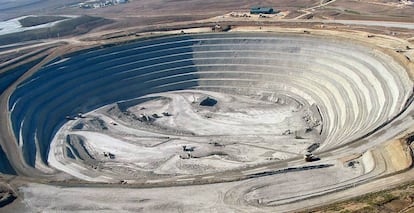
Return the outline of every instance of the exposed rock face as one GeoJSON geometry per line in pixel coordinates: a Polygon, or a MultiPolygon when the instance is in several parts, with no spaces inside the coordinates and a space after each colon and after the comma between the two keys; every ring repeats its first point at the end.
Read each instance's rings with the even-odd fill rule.
{"type": "Polygon", "coordinates": [[[0,184],[0,208],[5,206],[13,202],[17,197],[11,189],[2,184],[0,184]]]}
{"type": "Polygon", "coordinates": [[[200,102],[200,106],[207,106],[211,107],[216,105],[217,104],[217,100],[214,99],[209,97],[207,97],[200,102]]]}
{"type": "MultiPolygon", "coordinates": [[[[239,96],[256,97],[266,93],[276,94],[296,100],[304,106],[289,110],[292,114],[306,108],[311,110],[303,118],[309,128],[299,132],[287,125],[282,129],[286,137],[304,137],[316,131],[321,137],[319,151],[332,149],[364,136],[390,120],[400,113],[411,94],[413,84],[403,66],[385,53],[373,48],[327,37],[318,37],[311,35],[300,35],[253,33],[224,33],[222,34],[204,34],[173,36],[146,40],[105,48],[84,51],[57,59],[42,67],[18,86],[9,99],[10,122],[15,137],[18,142],[15,146],[22,151],[22,157],[29,166],[47,171],[50,145],[57,132],[67,120],[65,116],[75,117],[80,111],[86,114],[91,111],[110,104],[143,98],[150,95],[185,90],[193,90],[239,96]]],[[[168,109],[162,109],[142,115],[121,115],[141,126],[162,126],[164,122],[182,115],[168,109]],[[171,112],[172,116],[164,116],[162,112],[171,112]]],[[[277,109],[267,111],[271,117],[258,111],[239,111],[235,109],[231,118],[263,124],[265,120],[272,127],[273,117],[284,117],[277,109]],[[253,121],[249,117],[261,117],[253,121]]],[[[204,95],[205,99],[200,104],[200,113],[213,109],[211,113],[206,115],[205,124],[229,117],[218,109],[217,105],[223,102],[217,96],[204,95]]],[[[109,121],[90,120],[76,129],[83,130],[87,125],[93,129],[113,128],[109,121]]],[[[280,98],[274,101],[274,107],[284,108],[290,104],[287,98],[280,98]]],[[[193,124],[190,134],[200,135],[194,127],[201,131],[210,125],[193,124]]],[[[244,132],[249,132],[253,128],[246,128],[244,132]]],[[[228,120],[226,124],[232,124],[232,120],[228,120]]],[[[180,114],[193,112],[189,110],[180,114]]],[[[118,154],[116,159],[122,159],[118,154]]]]}

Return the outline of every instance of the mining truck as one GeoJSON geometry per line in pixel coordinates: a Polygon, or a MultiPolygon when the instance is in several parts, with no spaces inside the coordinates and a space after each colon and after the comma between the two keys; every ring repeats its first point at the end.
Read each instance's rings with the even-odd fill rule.
{"type": "Polygon", "coordinates": [[[307,152],[304,156],[305,161],[307,162],[311,162],[320,160],[320,158],[316,157],[311,153],[309,152],[307,152]]]}

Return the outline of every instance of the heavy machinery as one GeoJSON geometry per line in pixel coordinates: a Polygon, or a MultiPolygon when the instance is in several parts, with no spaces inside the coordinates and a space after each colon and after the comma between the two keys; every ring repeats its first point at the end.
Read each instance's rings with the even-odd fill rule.
{"type": "Polygon", "coordinates": [[[307,162],[311,162],[320,160],[320,159],[319,157],[315,157],[311,152],[307,152],[304,156],[305,161],[307,162]]]}

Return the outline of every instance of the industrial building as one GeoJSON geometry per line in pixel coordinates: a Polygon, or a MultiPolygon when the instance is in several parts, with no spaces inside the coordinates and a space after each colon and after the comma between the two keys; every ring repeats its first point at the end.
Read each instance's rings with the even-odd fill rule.
{"type": "Polygon", "coordinates": [[[251,7],[250,13],[253,14],[272,14],[277,13],[280,11],[275,11],[273,8],[269,7],[253,7],[252,9],[251,7]]]}

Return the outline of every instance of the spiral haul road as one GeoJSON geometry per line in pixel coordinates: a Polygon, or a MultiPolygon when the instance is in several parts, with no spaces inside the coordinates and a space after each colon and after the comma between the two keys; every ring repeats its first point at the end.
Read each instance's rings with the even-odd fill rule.
{"type": "MultiPolygon", "coordinates": [[[[379,150],[374,149],[390,139],[375,135],[384,127],[399,119],[411,105],[413,85],[406,66],[380,49],[367,44],[329,36],[271,33],[216,33],[166,36],[99,48],[87,49],[55,57],[43,64],[31,75],[16,80],[2,95],[3,106],[2,130],[9,130],[2,137],[3,157],[8,159],[9,167],[3,167],[1,172],[57,181],[77,179],[91,183],[117,183],[148,187],[157,186],[207,184],[211,183],[222,184],[223,192],[211,191],[219,194],[224,210],[256,210],[261,207],[267,210],[290,210],[281,208],[289,204],[362,184],[399,170],[387,157],[391,152],[390,144],[379,150]],[[302,157],[311,151],[319,158],[306,163],[302,157]],[[302,177],[311,177],[316,181],[311,184],[302,177]]],[[[156,200],[155,196],[148,192],[149,200],[156,200]]],[[[172,192],[180,187],[164,189],[172,192]]]]}

